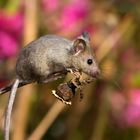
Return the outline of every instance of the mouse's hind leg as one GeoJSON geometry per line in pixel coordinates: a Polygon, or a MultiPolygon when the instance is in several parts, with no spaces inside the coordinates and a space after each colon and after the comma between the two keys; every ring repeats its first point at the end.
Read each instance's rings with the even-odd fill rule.
{"type": "Polygon", "coordinates": [[[45,83],[56,80],[60,78],[63,78],[67,73],[67,71],[60,71],[58,72],[57,72],[50,74],[45,77],[44,76],[41,78],[40,79],[38,82],[39,83],[45,83]]]}

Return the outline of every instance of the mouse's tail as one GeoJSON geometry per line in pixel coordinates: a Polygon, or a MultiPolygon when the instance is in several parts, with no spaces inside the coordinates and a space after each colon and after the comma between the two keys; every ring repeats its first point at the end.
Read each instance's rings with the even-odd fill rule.
{"type": "MultiPolygon", "coordinates": [[[[0,89],[0,95],[5,93],[11,91],[13,84],[11,84],[5,87],[1,88],[0,89]]],[[[23,81],[19,82],[18,88],[23,86],[29,83],[21,82],[23,81]]]]}

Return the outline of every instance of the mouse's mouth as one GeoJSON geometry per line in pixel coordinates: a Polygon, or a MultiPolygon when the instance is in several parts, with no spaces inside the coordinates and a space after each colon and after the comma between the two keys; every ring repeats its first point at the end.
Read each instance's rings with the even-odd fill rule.
{"type": "Polygon", "coordinates": [[[100,75],[100,70],[98,69],[91,71],[88,73],[94,78],[98,79],[100,75]]]}

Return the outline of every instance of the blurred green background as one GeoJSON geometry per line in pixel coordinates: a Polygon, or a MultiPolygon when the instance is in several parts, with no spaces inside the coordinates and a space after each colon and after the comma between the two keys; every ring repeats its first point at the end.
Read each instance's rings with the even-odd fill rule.
{"type": "MultiPolygon", "coordinates": [[[[51,94],[51,90],[56,89],[58,85],[68,79],[68,77],[63,79],[46,84],[35,84],[26,86],[18,90],[18,91],[12,115],[11,134],[11,139],[14,140],[93,140],[140,140],[140,1],[132,0],[107,0],[109,1],[103,0],[1,0],[0,3],[0,87],[5,86],[13,81],[15,77],[15,66],[17,56],[21,48],[31,41],[45,34],[55,34],[63,36],[72,40],[84,31],[88,31],[91,38],[91,45],[96,54],[97,59],[101,70],[101,75],[99,79],[92,83],[84,87],[83,91],[84,95],[84,99],[81,102],[77,93],[71,106],[65,105],[59,101],[51,94]]],[[[3,123],[5,110],[8,99],[8,94],[0,96],[0,139],[3,140],[3,123]]]]}

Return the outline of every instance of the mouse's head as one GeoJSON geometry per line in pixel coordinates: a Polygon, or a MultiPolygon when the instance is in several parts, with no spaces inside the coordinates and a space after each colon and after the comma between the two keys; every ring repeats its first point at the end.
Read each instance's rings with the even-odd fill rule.
{"type": "Polygon", "coordinates": [[[72,63],[73,67],[74,67],[79,70],[80,70],[85,73],[95,78],[97,78],[99,76],[100,72],[98,65],[96,61],[96,59],[94,55],[94,53],[91,47],[90,46],[90,38],[88,33],[86,32],[84,32],[81,36],[77,37],[78,38],[74,40],[73,43],[71,50],[72,58],[72,63]]]}

